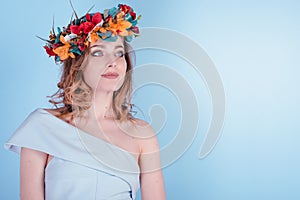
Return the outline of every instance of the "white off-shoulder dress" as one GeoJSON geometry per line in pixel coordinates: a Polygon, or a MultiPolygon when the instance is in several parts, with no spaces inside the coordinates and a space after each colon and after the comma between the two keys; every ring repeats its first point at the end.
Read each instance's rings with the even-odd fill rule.
{"type": "Polygon", "coordinates": [[[51,160],[45,168],[45,200],[128,200],[135,199],[136,193],[139,187],[139,166],[135,157],[130,153],[119,147],[93,136],[58,118],[42,108],[38,108],[32,112],[18,128],[4,146],[7,149],[20,154],[21,147],[25,147],[43,152],[53,156],[51,160]]]}

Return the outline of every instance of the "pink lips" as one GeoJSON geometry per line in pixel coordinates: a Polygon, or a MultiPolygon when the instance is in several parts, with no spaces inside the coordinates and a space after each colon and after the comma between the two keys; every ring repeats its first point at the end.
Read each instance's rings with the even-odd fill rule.
{"type": "Polygon", "coordinates": [[[118,78],[119,74],[115,72],[108,72],[102,75],[101,76],[108,79],[114,79],[118,78]]]}

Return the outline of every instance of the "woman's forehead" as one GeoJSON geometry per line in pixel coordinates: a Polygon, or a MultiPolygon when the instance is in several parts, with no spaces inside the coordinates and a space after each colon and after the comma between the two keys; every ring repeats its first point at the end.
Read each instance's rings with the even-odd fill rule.
{"type": "Polygon", "coordinates": [[[91,48],[95,46],[101,47],[104,48],[110,48],[121,47],[119,46],[124,47],[124,39],[120,37],[118,37],[116,41],[106,41],[101,39],[96,41],[97,42],[91,43],[90,47],[91,45],[91,48]]]}

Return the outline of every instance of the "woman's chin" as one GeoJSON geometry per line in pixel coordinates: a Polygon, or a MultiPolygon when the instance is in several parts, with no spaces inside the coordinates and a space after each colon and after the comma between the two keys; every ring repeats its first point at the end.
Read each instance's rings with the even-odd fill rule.
{"type": "Polygon", "coordinates": [[[121,87],[119,86],[120,87],[113,85],[115,86],[110,86],[102,87],[104,86],[98,87],[95,91],[94,89],[95,93],[101,94],[102,93],[112,93],[116,91],[121,87]]]}
{"type": "Polygon", "coordinates": [[[113,80],[100,80],[98,83],[97,89],[96,87],[94,90],[94,91],[99,92],[113,92],[118,90],[122,85],[124,81],[125,80],[120,79],[117,79],[113,80]]]}

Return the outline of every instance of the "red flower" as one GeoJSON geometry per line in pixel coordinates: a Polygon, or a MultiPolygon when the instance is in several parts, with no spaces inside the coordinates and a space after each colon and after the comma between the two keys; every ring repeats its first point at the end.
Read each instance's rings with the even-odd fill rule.
{"type": "Polygon", "coordinates": [[[95,25],[101,22],[102,21],[102,17],[101,13],[98,12],[94,14],[92,18],[92,21],[95,25]]]}
{"type": "Polygon", "coordinates": [[[83,51],[81,52],[85,51],[86,47],[86,45],[82,43],[83,44],[79,44],[78,47],[80,50],[81,51],[83,51]]]}
{"type": "Polygon", "coordinates": [[[89,13],[87,14],[86,15],[86,22],[82,22],[79,26],[77,25],[70,25],[70,29],[71,33],[78,35],[82,32],[85,34],[88,34],[95,26],[96,25],[102,21],[102,17],[101,13],[98,12],[94,14],[92,18],[89,13]]]}
{"type": "Polygon", "coordinates": [[[70,27],[71,33],[75,34],[79,34],[80,32],[79,26],[77,25],[71,25],[70,27]]]}
{"type": "Polygon", "coordinates": [[[136,16],[136,13],[134,12],[130,12],[130,14],[133,20],[135,20],[136,16]]]}
{"type": "Polygon", "coordinates": [[[84,34],[88,34],[94,27],[95,25],[91,22],[84,22],[80,24],[79,29],[79,30],[84,32],[84,34]]]}
{"type": "Polygon", "coordinates": [[[127,12],[131,10],[131,7],[127,5],[123,4],[120,4],[120,10],[124,12],[126,15],[127,13],[127,12]]]}
{"type": "Polygon", "coordinates": [[[85,42],[86,38],[87,37],[81,37],[80,39],[75,42],[75,43],[78,47],[80,50],[80,51],[84,51],[86,48],[86,46],[84,42],[85,42]]]}
{"type": "Polygon", "coordinates": [[[87,13],[86,16],[86,20],[90,22],[91,21],[91,17],[89,13],[87,13]]]}
{"type": "Polygon", "coordinates": [[[52,49],[45,45],[44,48],[46,51],[46,52],[49,56],[49,57],[57,55],[53,52],[53,50],[52,49]]]}

